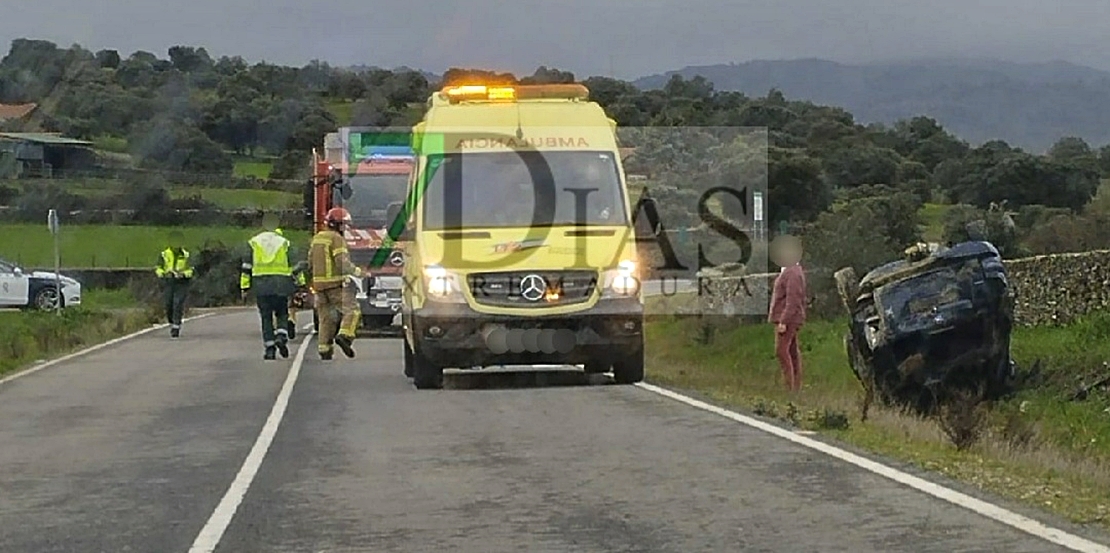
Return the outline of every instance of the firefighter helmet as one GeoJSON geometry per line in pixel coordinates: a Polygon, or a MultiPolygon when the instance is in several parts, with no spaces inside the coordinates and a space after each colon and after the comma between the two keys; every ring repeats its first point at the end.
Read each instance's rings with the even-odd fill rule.
{"type": "Polygon", "coordinates": [[[349,224],[352,220],[350,213],[345,208],[339,207],[335,207],[328,211],[325,217],[325,221],[329,226],[336,227],[343,224],[349,224]]]}

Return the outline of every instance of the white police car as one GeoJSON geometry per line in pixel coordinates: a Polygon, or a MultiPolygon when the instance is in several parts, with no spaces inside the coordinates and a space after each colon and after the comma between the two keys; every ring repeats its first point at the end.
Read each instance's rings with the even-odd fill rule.
{"type": "Polygon", "coordinates": [[[81,305],[81,284],[70,277],[62,276],[57,280],[55,273],[38,271],[27,273],[13,263],[0,259],[0,308],[19,307],[26,307],[47,310],[55,308],[60,296],[62,308],[81,305]],[[57,286],[59,280],[61,285],[60,294],[57,286]]]}

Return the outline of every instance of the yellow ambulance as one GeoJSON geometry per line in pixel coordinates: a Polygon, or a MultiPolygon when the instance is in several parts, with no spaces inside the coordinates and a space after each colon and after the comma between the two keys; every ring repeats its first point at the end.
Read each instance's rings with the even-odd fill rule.
{"type": "Polygon", "coordinates": [[[417,157],[403,214],[407,244],[402,312],[405,372],[419,389],[442,388],[444,368],[477,369],[495,366],[542,365],[581,365],[587,373],[611,373],[618,384],[642,381],[644,372],[643,303],[630,197],[619,153],[616,126],[581,84],[503,86],[451,86],[432,95],[424,119],[413,128],[413,147],[417,157]]]}

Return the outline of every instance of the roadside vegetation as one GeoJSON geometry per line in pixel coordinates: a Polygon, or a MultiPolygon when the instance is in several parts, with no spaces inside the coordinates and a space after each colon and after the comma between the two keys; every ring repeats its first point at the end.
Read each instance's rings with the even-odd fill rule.
{"type": "Polygon", "coordinates": [[[140,330],[156,322],[153,311],[144,309],[111,310],[81,307],[62,310],[61,314],[45,312],[0,311],[0,375],[22,368],[36,362],[58,357],[80,349],[140,330]]]}
{"type": "Polygon", "coordinates": [[[1110,360],[1110,343],[1104,338],[1110,328],[1110,313],[1103,313],[1063,328],[1018,328],[1013,335],[1015,356],[1024,382],[1015,397],[962,414],[953,413],[946,419],[926,419],[904,411],[872,405],[865,420],[861,420],[862,387],[849,367],[842,343],[848,320],[818,320],[810,323],[800,332],[805,387],[799,395],[786,392],[773,349],[773,328],[769,325],[749,325],[720,329],[708,341],[697,320],[675,318],[648,324],[648,380],[656,384],[697,392],[711,400],[807,430],[813,430],[867,450],[920,466],[973,484],[985,490],[1054,511],[1076,522],[1098,524],[1110,530],[1110,393],[1094,393],[1080,401],[1071,399],[1075,391],[1110,360]],[[953,445],[956,434],[971,436],[963,451],[953,445]]]}
{"type": "MultiPolygon", "coordinates": [[[[166,241],[171,230],[177,230],[183,234],[186,247],[196,252],[208,245],[218,244],[233,248],[245,243],[259,229],[246,227],[194,227],[190,226],[174,227],[143,226],[77,225],[60,227],[59,242],[63,268],[138,268],[153,267],[160,251],[166,247],[166,241]]],[[[53,268],[53,237],[48,231],[44,221],[42,225],[22,224],[0,225],[0,251],[3,257],[25,267],[53,268]]],[[[308,243],[308,231],[286,230],[286,236],[299,243],[308,243]]]]}

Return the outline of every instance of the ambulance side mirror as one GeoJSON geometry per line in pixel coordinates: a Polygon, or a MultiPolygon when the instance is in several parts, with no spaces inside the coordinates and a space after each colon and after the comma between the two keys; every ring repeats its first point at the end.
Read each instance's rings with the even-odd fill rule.
{"type": "MultiPolygon", "coordinates": [[[[388,229],[394,222],[402,213],[404,206],[404,202],[393,202],[388,205],[386,213],[386,224],[388,229]]],[[[398,238],[398,241],[408,241],[412,240],[414,233],[406,220],[405,225],[398,238]]]]}

